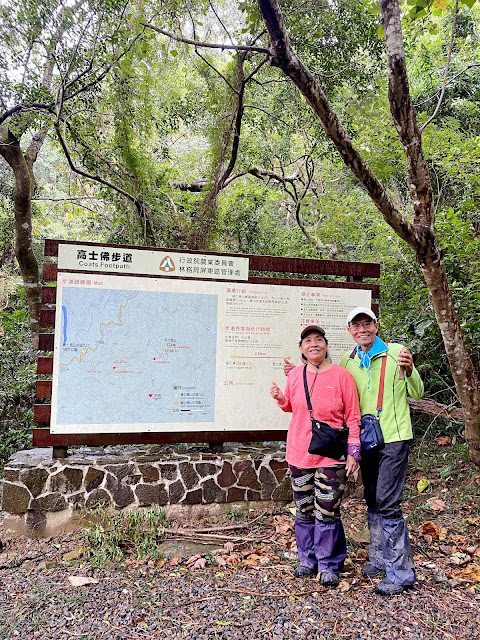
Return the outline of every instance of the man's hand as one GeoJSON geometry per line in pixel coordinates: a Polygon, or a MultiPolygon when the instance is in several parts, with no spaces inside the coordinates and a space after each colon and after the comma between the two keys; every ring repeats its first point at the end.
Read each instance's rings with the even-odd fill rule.
{"type": "Polygon", "coordinates": [[[351,455],[347,455],[346,467],[347,477],[349,476],[356,471],[359,465],[358,461],[351,455]]]}
{"type": "Polygon", "coordinates": [[[407,376],[411,376],[413,369],[413,358],[411,353],[403,346],[398,356],[397,361],[398,365],[403,368],[407,372],[407,376]]]}
{"type": "Polygon", "coordinates": [[[285,376],[288,376],[289,372],[294,368],[295,368],[295,365],[290,362],[287,358],[284,358],[284,372],[285,376]]]}
{"type": "Polygon", "coordinates": [[[282,391],[274,381],[272,381],[272,386],[270,390],[270,395],[281,404],[285,404],[285,397],[282,391]]]}

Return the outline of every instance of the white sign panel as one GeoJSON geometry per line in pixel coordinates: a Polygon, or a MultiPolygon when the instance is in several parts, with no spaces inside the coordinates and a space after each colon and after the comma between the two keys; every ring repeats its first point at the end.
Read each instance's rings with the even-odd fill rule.
{"type": "Polygon", "coordinates": [[[157,250],[112,247],[95,245],[59,244],[58,249],[58,269],[103,272],[114,274],[125,273],[142,275],[167,276],[179,276],[183,278],[196,278],[222,280],[248,280],[249,270],[249,258],[230,256],[193,254],[170,251],[166,252],[157,250]]]}
{"type": "Polygon", "coordinates": [[[287,428],[290,417],[277,408],[269,393],[272,379],[284,388],[283,360],[286,356],[295,364],[301,364],[298,343],[301,329],[309,324],[319,324],[325,328],[333,361],[338,362],[345,351],[354,347],[345,327],[348,311],[356,305],[370,306],[370,291],[360,290],[162,279],[62,272],[58,275],[51,432],[59,434],[128,432],[262,430],[287,428]]]}

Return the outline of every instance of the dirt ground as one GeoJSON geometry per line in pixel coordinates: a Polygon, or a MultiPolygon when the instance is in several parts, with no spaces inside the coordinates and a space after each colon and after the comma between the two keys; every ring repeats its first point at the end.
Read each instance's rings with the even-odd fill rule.
{"type": "Polygon", "coordinates": [[[337,589],[324,589],[315,578],[293,579],[296,556],[291,505],[268,511],[228,512],[221,517],[170,521],[165,537],[158,541],[161,557],[138,559],[138,547],[130,540],[123,544],[124,558],[97,568],[94,551],[82,531],[46,540],[7,537],[0,524],[0,640],[56,640],[105,638],[115,640],[144,638],[199,639],[324,640],[394,638],[427,640],[480,639],[480,472],[465,460],[464,449],[434,444],[411,455],[404,507],[410,532],[418,580],[414,588],[397,597],[383,598],[373,593],[374,582],[362,577],[361,566],[367,558],[365,507],[360,492],[344,501],[342,514],[350,551],[337,589]]]}

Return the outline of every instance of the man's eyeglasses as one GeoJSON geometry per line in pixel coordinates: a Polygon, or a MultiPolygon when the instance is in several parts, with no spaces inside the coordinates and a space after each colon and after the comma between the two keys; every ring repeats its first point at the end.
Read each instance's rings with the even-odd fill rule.
{"type": "Polygon", "coordinates": [[[350,323],[350,327],[355,330],[357,330],[361,328],[371,328],[374,324],[373,320],[369,320],[360,323],[356,322],[352,322],[350,323]]]}

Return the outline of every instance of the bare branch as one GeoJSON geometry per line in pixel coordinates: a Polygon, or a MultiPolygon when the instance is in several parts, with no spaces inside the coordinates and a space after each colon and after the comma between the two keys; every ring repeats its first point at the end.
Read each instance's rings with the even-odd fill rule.
{"type": "Polygon", "coordinates": [[[251,79],[252,79],[254,75],[258,72],[265,63],[269,61],[269,57],[265,57],[253,70],[245,79],[245,83],[246,83],[251,79]]]}
{"type": "Polygon", "coordinates": [[[57,120],[54,125],[55,130],[59,141],[71,170],[85,178],[89,179],[108,187],[122,195],[135,205],[141,219],[145,225],[145,232],[149,239],[154,242],[155,238],[146,204],[143,200],[131,194],[121,187],[105,179],[98,175],[89,173],[81,169],[75,165],[72,159],[71,154],[60,126],[60,120],[57,120]]]}
{"type": "Polygon", "coordinates": [[[195,52],[207,66],[208,66],[216,73],[221,77],[231,90],[238,95],[238,91],[220,71],[212,64],[198,51],[197,47],[195,47],[195,52]]]}
{"type": "Polygon", "coordinates": [[[178,213],[177,208],[173,200],[166,192],[160,191],[159,193],[165,197],[171,206],[173,210],[175,216],[178,217],[178,213]]]}
{"type": "Polygon", "coordinates": [[[35,133],[25,153],[25,157],[28,164],[31,170],[34,164],[48,133],[48,129],[44,129],[36,133],[35,133]]]}
{"type": "Polygon", "coordinates": [[[209,0],[209,5],[212,11],[223,28],[231,43],[233,46],[233,40],[225,25],[218,14],[211,1],[212,0],[209,0]]]}
{"type": "Polygon", "coordinates": [[[269,50],[261,47],[241,45],[236,45],[218,44],[203,42],[181,37],[148,23],[140,23],[145,27],[158,32],[176,41],[193,45],[197,47],[210,48],[223,50],[246,51],[252,51],[262,53],[269,55],[269,50]]]}
{"type": "Polygon", "coordinates": [[[421,126],[420,131],[423,132],[427,126],[431,123],[436,116],[438,112],[443,101],[444,96],[445,92],[446,84],[450,63],[453,48],[456,29],[456,22],[458,11],[459,0],[456,0],[453,17],[451,37],[450,42],[446,65],[445,67],[443,80],[439,98],[435,110],[425,123],[421,126]]]}

